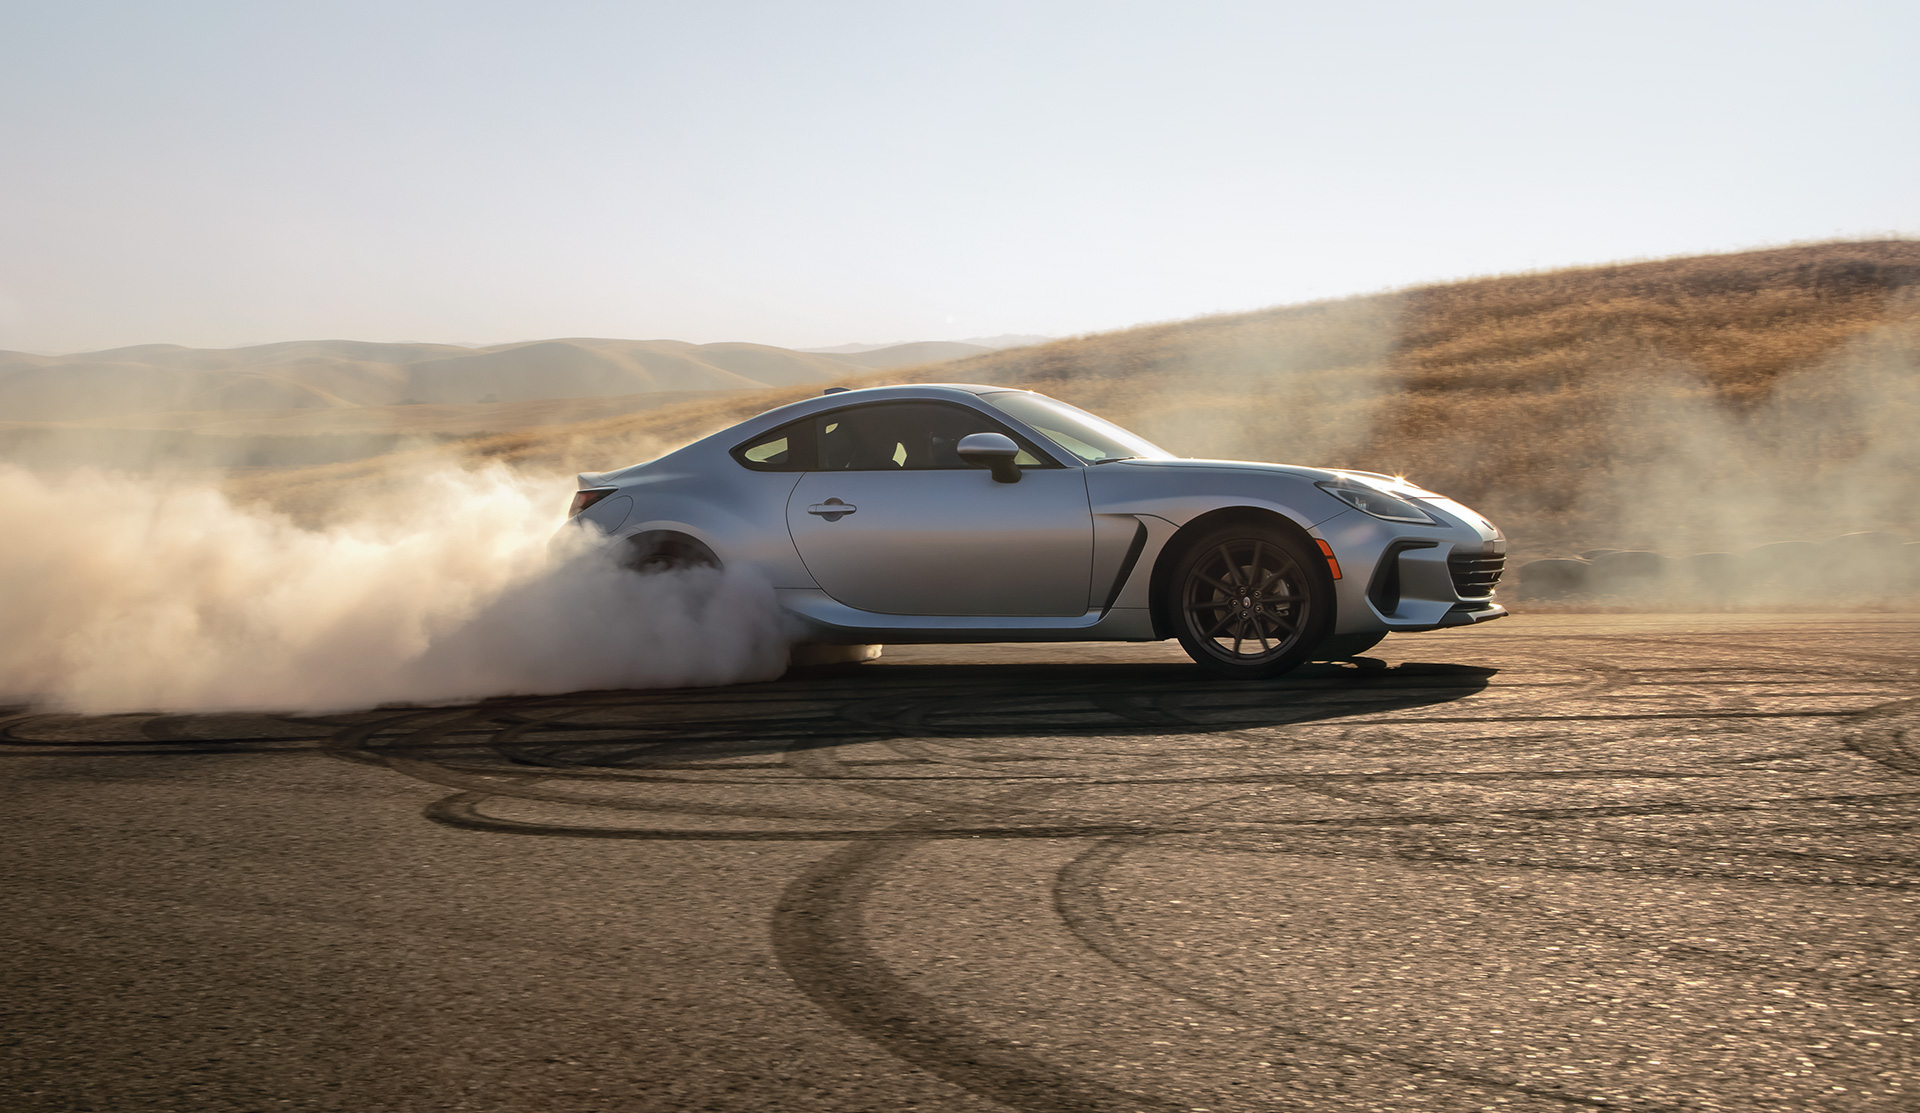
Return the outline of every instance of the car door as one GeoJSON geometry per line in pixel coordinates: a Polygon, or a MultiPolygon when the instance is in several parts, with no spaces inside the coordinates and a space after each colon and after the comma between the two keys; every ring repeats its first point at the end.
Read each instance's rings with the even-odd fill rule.
{"type": "Polygon", "coordinates": [[[1091,566],[1092,524],[1083,468],[1061,466],[989,416],[958,404],[934,402],[878,402],[814,417],[811,432],[819,468],[805,473],[789,498],[787,518],[794,543],[809,572],[828,595],[849,607],[877,613],[938,616],[1072,616],[1086,613],[1091,566]],[[965,466],[954,449],[961,436],[988,431],[1013,435],[1023,448],[1020,482],[998,483],[986,469],[965,466]]]}

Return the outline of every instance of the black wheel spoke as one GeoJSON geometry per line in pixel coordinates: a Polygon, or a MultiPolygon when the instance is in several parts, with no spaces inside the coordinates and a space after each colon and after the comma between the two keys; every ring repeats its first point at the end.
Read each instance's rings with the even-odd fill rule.
{"type": "Polygon", "coordinates": [[[1219,552],[1229,583],[1229,592],[1237,595],[1245,586],[1237,561],[1233,559],[1229,546],[1223,546],[1219,552]]]}

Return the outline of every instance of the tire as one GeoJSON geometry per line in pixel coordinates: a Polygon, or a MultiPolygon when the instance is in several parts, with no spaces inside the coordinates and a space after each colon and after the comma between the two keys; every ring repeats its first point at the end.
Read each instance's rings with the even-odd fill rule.
{"type": "Polygon", "coordinates": [[[1210,527],[1183,547],[1164,586],[1162,605],[1178,640],[1194,661],[1218,676],[1249,680],[1275,677],[1312,658],[1332,630],[1335,606],[1333,581],[1324,558],[1276,526],[1253,520],[1210,527]]]}
{"type": "Polygon", "coordinates": [[[710,548],[698,540],[683,534],[661,531],[634,534],[629,540],[623,563],[629,570],[645,575],[694,568],[720,568],[720,561],[710,548]]]}

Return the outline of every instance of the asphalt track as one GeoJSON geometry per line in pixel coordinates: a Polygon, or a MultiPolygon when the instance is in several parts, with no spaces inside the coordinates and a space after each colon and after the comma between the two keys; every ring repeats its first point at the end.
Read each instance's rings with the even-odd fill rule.
{"type": "Polygon", "coordinates": [[[1920,846],[1920,616],[1806,615],[1521,617],[1472,630],[1388,639],[1362,667],[1318,666],[1268,686],[1203,682],[1170,646],[891,649],[883,660],[721,690],[595,693],[323,716],[1,714],[0,1107],[9,1111],[830,1110],[1911,1110],[1920,1107],[1920,846]]]}

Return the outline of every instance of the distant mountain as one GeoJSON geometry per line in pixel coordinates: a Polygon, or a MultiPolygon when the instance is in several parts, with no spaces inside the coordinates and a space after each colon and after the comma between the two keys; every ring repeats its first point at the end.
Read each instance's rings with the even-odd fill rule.
{"type": "Polygon", "coordinates": [[[968,338],[962,339],[958,343],[976,345],[996,350],[1032,346],[1047,343],[1059,338],[1030,334],[1001,334],[996,336],[968,338]]]}
{"type": "Polygon", "coordinates": [[[872,370],[882,370],[955,360],[991,352],[996,349],[980,345],[948,341],[935,341],[904,344],[854,353],[842,353],[835,358],[872,370]]]}
{"type": "Polygon", "coordinates": [[[477,349],[438,344],[387,344],[337,340],[290,342],[231,349],[194,349],[171,345],[147,345],[63,356],[0,351],[0,416],[9,421],[71,421],[115,415],[183,411],[254,411],[429,404],[467,404],[616,396],[658,391],[702,391],[786,387],[825,382],[875,369],[873,364],[755,344],[572,338],[496,345],[477,349]]]}
{"type": "Polygon", "coordinates": [[[838,355],[855,354],[869,352],[896,345],[889,344],[852,343],[828,347],[801,349],[797,350],[815,354],[838,355]]]}
{"type": "Polygon", "coordinates": [[[862,343],[845,344],[831,347],[800,349],[805,352],[840,356],[872,353],[895,348],[905,348],[921,344],[953,344],[987,350],[997,350],[1035,345],[1049,342],[1055,338],[1046,336],[1022,334],[1003,334],[989,337],[980,337],[951,341],[882,344],[862,343]]]}

